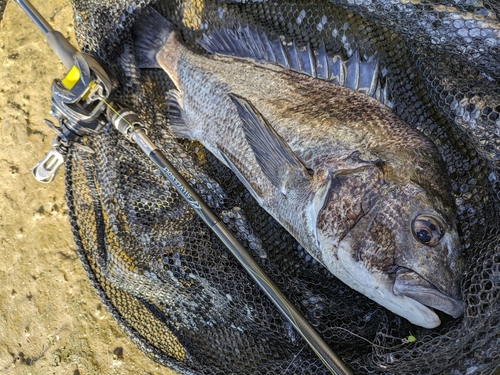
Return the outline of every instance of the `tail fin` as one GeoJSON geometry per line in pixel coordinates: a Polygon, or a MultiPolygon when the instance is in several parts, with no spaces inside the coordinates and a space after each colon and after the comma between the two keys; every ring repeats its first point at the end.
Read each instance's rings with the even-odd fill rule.
{"type": "Polygon", "coordinates": [[[133,33],[134,44],[138,66],[141,68],[161,68],[156,60],[156,54],[167,40],[173,30],[172,26],[162,15],[152,8],[149,7],[144,10],[137,20],[134,26],[133,33]]]}

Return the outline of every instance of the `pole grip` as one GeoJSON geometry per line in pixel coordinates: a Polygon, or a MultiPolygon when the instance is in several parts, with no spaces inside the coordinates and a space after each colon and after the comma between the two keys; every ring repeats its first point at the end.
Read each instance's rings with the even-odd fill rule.
{"type": "Polygon", "coordinates": [[[59,31],[53,30],[46,33],[46,39],[47,43],[57,55],[65,67],[69,70],[73,66],[74,62],[74,56],[77,50],[59,31]]]}

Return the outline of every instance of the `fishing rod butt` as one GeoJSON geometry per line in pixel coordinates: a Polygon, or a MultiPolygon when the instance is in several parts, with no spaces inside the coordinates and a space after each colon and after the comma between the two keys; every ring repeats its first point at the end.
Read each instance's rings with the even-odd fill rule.
{"type": "Polygon", "coordinates": [[[47,43],[56,54],[59,58],[65,67],[69,70],[73,66],[74,62],[74,55],[76,54],[77,50],[59,31],[53,30],[46,34],[46,39],[47,43]]]}

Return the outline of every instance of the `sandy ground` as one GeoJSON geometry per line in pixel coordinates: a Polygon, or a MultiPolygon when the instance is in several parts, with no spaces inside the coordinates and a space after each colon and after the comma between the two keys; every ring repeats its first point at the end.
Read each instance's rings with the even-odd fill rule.
{"type": "MultiPolygon", "coordinates": [[[[76,375],[99,374],[160,374],[171,375],[175,373],[157,365],[140,352],[122,332],[96,296],[75,253],[64,197],[63,171],[49,186],[39,183],[31,176],[31,169],[46,153],[54,136],[43,123],[43,118],[49,118],[51,81],[57,77],[63,77],[66,72],[46,44],[42,35],[16,4],[10,1],[0,24],[0,252],[0,374],[65,374],[76,375]]],[[[74,42],[71,8],[67,0],[30,0],[53,26],[74,42]]]]}
{"type": "MultiPolygon", "coordinates": [[[[49,118],[51,81],[57,77],[62,78],[66,71],[47,46],[42,35],[16,4],[10,1],[7,5],[3,19],[0,23],[0,217],[0,374],[68,374],[72,375],[107,374],[174,374],[159,366],[142,354],[122,332],[96,296],[75,253],[64,197],[64,177],[62,171],[53,183],[46,185],[37,182],[31,175],[31,169],[50,147],[54,135],[43,123],[43,118],[49,118]]],[[[75,43],[72,26],[72,13],[68,0],[30,0],[52,25],[75,43]]]]}

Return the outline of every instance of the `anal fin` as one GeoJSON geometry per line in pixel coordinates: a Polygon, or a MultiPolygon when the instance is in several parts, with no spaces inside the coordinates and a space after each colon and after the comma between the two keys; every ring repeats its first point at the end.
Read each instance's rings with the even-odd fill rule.
{"type": "Polygon", "coordinates": [[[176,90],[171,90],[167,93],[168,99],[168,106],[167,115],[170,125],[170,130],[176,137],[180,138],[184,138],[192,140],[191,132],[185,119],[185,114],[183,106],[182,96],[180,92],[176,90]]]}

